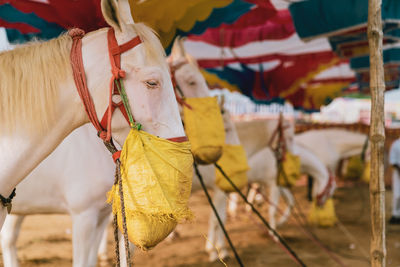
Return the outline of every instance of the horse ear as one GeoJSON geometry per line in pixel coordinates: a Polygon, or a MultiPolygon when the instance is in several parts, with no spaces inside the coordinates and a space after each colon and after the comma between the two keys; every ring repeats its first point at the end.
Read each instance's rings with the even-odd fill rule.
{"type": "Polygon", "coordinates": [[[130,25],[134,24],[134,21],[132,16],[131,11],[130,5],[128,0],[118,0],[119,11],[121,20],[120,23],[124,24],[125,25],[130,25]]]}
{"type": "Polygon", "coordinates": [[[179,59],[180,58],[185,57],[185,54],[180,43],[180,38],[181,37],[177,36],[174,41],[174,43],[171,50],[171,55],[172,61],[175,61],[179,59]]]}
{"type": "Polygon", "coordinates": [[[120,24],[120,20],[118,10],[118,5],[116,1],[117,0],[101,0],[101,8],[103,16],[105,20],[110,26],[116,30],[122,31],[121,25],[120,24]]]}
{"type": "Polygon", "coordinates": [[[108,24],[116,30],[124,32],[127,25],[134,24],[134,22],[130,12],[130,6],[128,0],[101,0],[101,7],[104,18],[108,24]]]}

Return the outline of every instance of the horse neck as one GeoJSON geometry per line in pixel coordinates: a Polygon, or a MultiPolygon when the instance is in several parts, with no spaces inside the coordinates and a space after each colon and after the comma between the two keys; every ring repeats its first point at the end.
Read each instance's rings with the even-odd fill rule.
{"type": "MultiPolygon", "coordinates": [[[[0,186],[1,190],[0,195],[8,196],[15,186],[23,179],[42,161],[51,153],[72,130],[82,125],[85,121],[85,114],[82,106],[70,101],[65,100],[60,102],[55,115],[57,119],[53,124],[49,126],[49,130],[42,133],[34,133],[29,135],[21,133],[0,137],[0,161],[0,186]]],[[[66,94],[67,88],[63,93],[66,94]]]]}
{"type": "Polygon", "coordinates": [[[294,144],[294,149],[301,158],[301,166],[302,172],[312,176],[316,184],[313,190],[313,195],[319,194],[323,192],[329,180],[329,173],[325,165],[310,151],[300,145],[294,144]]]}
{"type": "Polygon", "coordinates": [[[240,142],[239,137],[234,124],[231,118],[229,111],[225,110],[224,110],[223,114],[223,118],[225,131],[225,143],[228,144],[236,145],[240,145],[240,142]]]}
{"type": "MultiPolygon", "coordinates": [[[[2,152],[0,155],[0,194],[8,196],[16,185],[26,176],[59,145],[64,138],[76,128],[89,121],[78,94],[72,75],[69,79],[58,86],[59,93],[59,97],[54,113],[55,121],[50,124],[47,131],[27,133],[16,133],[12,135],[0,137],[0,149],[2,152]]],[[[93,100],[96,104],[97,116],[101,118],[107,104],[107,91],[104,86],[108,86],[107,78],[112,75],[106,73],[109,68],[109,64],[107,44],[105,30],[100,30],[84,38],[82,52],[88,86],[93,100]],[[99,39],[105,39],[100,43],[99,39]]]]}

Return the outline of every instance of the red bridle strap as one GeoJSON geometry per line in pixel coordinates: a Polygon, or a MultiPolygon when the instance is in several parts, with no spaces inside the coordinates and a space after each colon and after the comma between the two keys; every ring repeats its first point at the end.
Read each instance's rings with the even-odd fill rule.
{"type": "MultiPolygon", "coordinates": [[[[125,76],[125,72],[121,68],[121,54],[133,48],[141,43],[140,37],[138,36],[127,42],[121,45],[118,45],[113,28],[109,28],[107,36],[108,42],[108,47],[111,67],[112,77],[110,81],[109,104],[101,121],[98,120],[93,101],[88,90],[82,56],[82,39],[85,34],[83,30],[79,29],[73,29],[69,31],[69,35],[72,37],[73,41],[70,58],[73,72],[74,80],[79,94],[84,105],[85,110],[88,116],[90,121],[98,131],[99,137],[106,141],[111,141],[111,120],[114,109],[119,108],[130,125],[130,122],[124,105],[122,102],[116,103],[112,100],[113,95],[120,95],[115,83],[122,83],[122,80],[125,76]]],[[[188,140],[186,136],[181,137],[171,138],[167,140],[178,142],[183,142],[188,140]]],[[[118,159],[121,152],[116,152],[113,156],[114,160],[118,159]]]]}
{"type": "Polygon", "coordinates": [[[332,193],[332,187],[335,187],[335,183],[336,183],[334,175],[330,174],[329,173],[329,177],[328,182],[324,189],[321,193],[316,196],[316,202],[318,206],[323,206],[328,198],[329,198],[331,193],[332,193]]]}
{"type": "Polygon", "coordinates": [[[116,107],[120,108],[122,113],[130,125],[130,122],[125,108],[122,103],[114,103],[112,99],[113,95],[119,95],[118,89],[116,87],[115,83],[120,82],[125,76],[125,71],[121,70],[121,54],[135,47],[141,43],[141,40],[139,36],[137,36],[131,40],[119,46],[115,36],[114,28],[110,28],[107,34],[109,55],[111,67],[112,77],[110,81],[109,102],[108,108],[103,116],[101,125],[107,129],[107,135],[105,140],[108,141],[111,139],[111,123],[112,115],[116,107]]]}
{"type": "Polygon", "coordinates": [[[112,95],[118,95],[119,93],[115,86],[115,81],[125,77],[125,72],[120,69],[120,55],[128,50],[133,48],[142,42],[138,36],[119,46],[116,40],[113,28],[110,28],[108,32],[108,47],[110,59],[112,76],[110,83],[109,104],[101,121],[98,120],[94,105],[88,89],[85,74],[82,56],[82,39],[85,33],[80,29],[73,29],[69,31],[69,35],[72,37],[73,41],[70,58],[73,71],[74,80],[79,94],[83,103],[89,119],[99,133],[99,137],[106,141],[110,141],[111,137],[111,120],[114,109],[119,108],[129,124],[129,118],[122,102],[114,103],[112,99],[112,95]]]}
{"type": "Polygon", "coordinates": [[[85,34],[84,30],[78,29],[73,29],[69,31],[69,33],[73,40],[70,57],[73,73],[74,80],[80,97],[84,105],[85,110],[88,116],[90,121],[94,126],[98,132],[100,137],[101,136],[105,137],[105,132],[98,120],[92,99],[89,92],[87,85],[82,56],[82,39],[85,34]]]}
{"type": "Polygon", "coordinates": [[[189,62],[185,60],[176,65],[174,65],[170,64],[170,68],[171,78],[174,90],[175,96],[177,101],[181,106],[185,106],[190,109],[192,109],[192,107],[185,101],[183,96],[179,96],[177,91],[178,87],[178,85],[175,77],[175,73],[179,68],[188,63],[189,62]]]}

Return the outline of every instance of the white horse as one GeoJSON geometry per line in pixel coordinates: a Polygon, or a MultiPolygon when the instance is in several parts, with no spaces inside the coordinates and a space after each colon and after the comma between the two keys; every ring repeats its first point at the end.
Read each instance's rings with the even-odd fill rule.
{"type": "MultiPolygon", "coordinates": [[[[71,215],[73,224],[73,266],[85,267],[90,266],[96,266],[97,258],[97,253],[102,235],[106,228],[111,211],[111,207],[106,203],[106,194],[110,189],[114,180],[114,165],[108,151],[104,149],[102,142],[95,137],[95,131],[91,129],[91,125],[86,125],[79,128],[69,135],[50,156],[41,163],[18,187],[18,194],[14,201],[13,214],[7,217],[1,236],[4,263],[4,267],[13,267],[18,266],[16,243],[21,225],[26,215],[42,213],[46,214],[59,213],[71,215]],[[87,188],[95,188],[89,192],[87,188]]],[[[180,87],[187,95],[199,97],[209,96],[209,92],[204,80],[196,65],[188,61],[183,63],[180,58],[176,60],[170,59],[170,64],[180,63],[181,67],[176,70],[175,76],[180,87]]],[[[225,126],[227,144],[239,144],[238,138],[233,124],[228,113],[223,114],[225,126]]],[[[100,255],[101,259],[106,256],[107,235],[101,244],[100,255]]],[[[124,249],[121,249],[121,259],[124,259],[124,249]]],[[[174,50],[178,49],[174,44],[174,50]]],[[[126,263],[122,260],[122,264],[126,263]]]]}
{"type": "MultiPolygon", "coordinates": [[[[360,155],[364,148],[367,136],[362,134],[340,129],[325,129],[323,130],[314,130],[305,132],[294,137],[294,141],[293,152],[299,156],[301,160],[301,172],[310,175],[314,180],[312,195],[314,199],[316,198],[325,200],[333,195],[335,188],[334,180],[329,182],[334,177],[330,174],[334,174],[341,159],[356,155],[360,155]]],[[[262,183],[264,174],[264,183],[269,185],[270,189],[269,200],[270,204],[269,213],[269,218],[272,228],[285,222],[290,214],[290,210],[294,203],[293,194],[286,188],[277,186],[276,181],[277,173],[271,172],[271,167],[263,167],[261,162],[265,162],[265,158],[271,157],[271,152],[266,149],[248,160],[252,168],[249,173],[249,181],[262,183]],[[275,220],[276,209],[281,192],[286,199],[288,204],[277,224],[275,220]]],[[[236,204],[232,203],[231,213],[234,213],[236,209],[236,204]]]]}
{"type": "MultiPolygon", "coordinates": [[[[72,40],[68,35],[63,35],[57,39],[43,43],[38,43],[14,49],[0,54],[0,86],[1,90],[0,105],[0,122],[1,126],[0,139],[0,194],[6,198],[10,196],[16,185],[20,182],[61,143],[63,139],[75,129],[89,121],[75,86],[69,59],[72,40]]],[[[142,25],[134,24],[129,14],[128,1],[102,0],[104,18],[114,29],[116,38],[119,44],[125,43],[139,35],[143,42],[121,55],[121,68],[127,72],[124,81],[131,107],[135,117],[143,126],[144,130],[164,138],[183,136],[184,132],[168,71],[163,58],[162,47],[155,35],[142,25]]],[[[108,104],[109,84],[112,77],[107,44],[107,28],[85,35],[82,41],[83,62],[89,90],[98,119],[103,115],[108,104]]],[[[113,138],[122,146],[130,128],[118,110],[113,117],[112,126],[113,138]]],[[[2,206],[0,213],[0,226],[3,225],[8,209],[2,206]]]]}
{"type": "MultiPolygon", "coordinates": [[[[276,161],[271,160],[271,164],[276,167],[264,165],[267,159],[275,156],[270,148],[266,148],[249,159],[251,169],[249,173],[249,182],[263,184],[269,186],[269,193],[268,197],[269,207],[269,222],[272,228],[275,228],[285,222],[289,217],[291,209],[294,204],[294,198],[291,192],[288,188],[277,185],[277,174],[276,161]],[[286,199],[287,208],[282,213],[277,223],[276,220],[276,214],[281,193],[286,199]],[[272,168],[275,172],[270,172],[272,168]]],[[[329,183],[330,176],[327,168],[312,152],[298,145],[294,141],[293,148],[293,153],[299,156],[301,163],[301,172],[310,175],[314,180],[312,193],[313,199],[317,198],[323,200],[321,204],[328,198],[333,195],[335,187],[334,183],[329,183]]],[[[250,190],[249,197],[249,201],[254,202],[255,193],[250,190]]],[[[234,206],[231,208],[234,210],[234,206]]]]}
{"type": "Polygon", "coordinates": [[[353,156],[362,154],[367,139],[367,135],[346,130],[333,128],[333,129],[310,130],[300,134],[297,134],[294,139],[299,146],[306,148],[317,156],[327,167],[331,173],[335,173],[341,159],[347,158],[353,156]]]}

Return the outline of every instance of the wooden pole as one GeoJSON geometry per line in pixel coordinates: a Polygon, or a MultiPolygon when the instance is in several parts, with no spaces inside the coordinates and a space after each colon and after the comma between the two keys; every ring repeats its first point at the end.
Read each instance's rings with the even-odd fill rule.
{"type": "Polygon", "coordinates": [[[371,211],[371,222],[372,232],[370,252],[371,254],[371,267],[384,267],[386,263],[385,216],[385,198],[384,175],[384,145],[385,137],[384,114],[384,93],[385,89],[382,50],[382,41],[383,35],[382,30],[381,7],[381,0],[369,0],[368,13],[368,36],[370,56],[370,79],[371,101],[371,126],[370,130],[371,152],[370,199],[371,211]]]}

